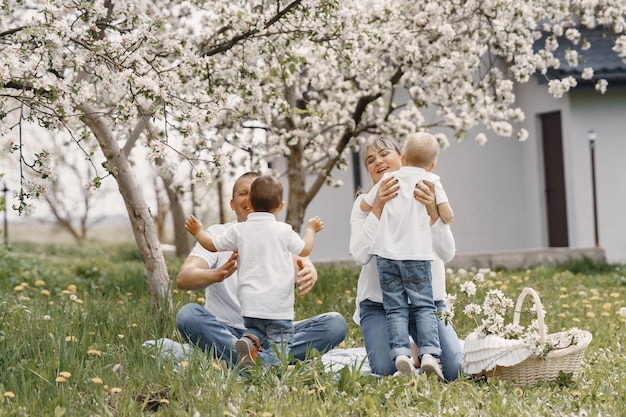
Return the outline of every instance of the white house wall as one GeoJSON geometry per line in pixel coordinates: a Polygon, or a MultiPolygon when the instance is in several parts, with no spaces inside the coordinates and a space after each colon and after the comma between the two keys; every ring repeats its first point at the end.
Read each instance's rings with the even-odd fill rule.
{"type": "Polygon", "coordinates": [[[624,218],[626,211],[626,88],[609,88],[604,96],[593,91],[577,92],[570,95],[571,111],[572,117],[570,121],[573,142],[572,149],[572,176],[576,185],[574,195],[574,207],[577,209],[570,228],[579,231],[576,246],[592,246],[594,241],[593,232],[593,208],[590,153],[587,137],[588,130],[593,129],[597,137],[595,151],[595,156],[598,232],[600,246],[605,249],[607,259],[611,262],[626,262],[626,222],[624,218]]]}
{"type": "MultiPolygon", "coordinates": [[[[447,150],[442,151],[435,171],[441,178],[455,212],[455,222],[452,227],[459,253],[540,248],[548,246],[547,220],[540,117],[542,113],[561,110],[569,240],[571,248],[586,248],[594,246],[589,150],[586,133],[593,128],[597,134],[596,165],[600,245],[606,250],[607,260],[611,262],[626,262],[626,223],[623,219],[626,208],[626,164],[623,160],[626,155],[626,89],[614,88],[602,96],[594,92],[575,92],[559,100],[550,97],[546,86],[531,82],[517,89],[517,104],[525,109],[527,117],[523,125],[530,133],[529,139],[522,143],[513,138],[490,137],[484,146],[475,145],[472,137],[462,142],[453,142],[447,150]]],[[[325,223],[325,230],[316,236],[316,245],[312,255],[313,260],[343,260],[349,258],[349,218],[354,196],[354,186],[351,169],[345,172],[333,173],[345,183],[341,188],[324,187],[308,208],[305,216],[321,215],[325,223]]],[[[368,178],[365,169],[361,166],[362,180],[367,186],[368,178]]]]}

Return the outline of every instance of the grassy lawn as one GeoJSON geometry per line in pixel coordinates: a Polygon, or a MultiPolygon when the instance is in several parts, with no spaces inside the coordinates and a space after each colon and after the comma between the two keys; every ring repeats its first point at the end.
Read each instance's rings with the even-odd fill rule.
{"type": "MultiPolygon", "coordinates": [[[[356,369],[345,369],[337,374],[325,373],[318,355],[285,371],[259,368],[248,379],[197,351],[178,367],[141,346],[144,341],[164,337],[180,340],[174,325],[175,314],[159,314],[150,310],[146,280],[139,254],[132,244],[95,244],[82,248],[69,245],[39,245],[24,243],[0,249],[0,416],[375,416],[382,415],[405,416],[427,415],[440,416],[625,416],[626,346],[626,267],[622,265],[597,265],[583,261],[557,267],[540,266],[524,271],[494,270],[487,278],[491,287],[498,288],[515,300],[523,287],[533,287],[539,294],[546,310],[546,322],[551,333],[576,326],[594,334],[577,379],[563,378],[559,382],[528,387],[503,381],[473,382],[463,378],[448,384],[422,378],[362,376],[356,369]]],[[[350,327],[343,347],[363,346],[359,330],[352,320],[358,273],[357,268],[321,267],[315,291],[305,297],[296,297],[296,317],[302,318],[333,309],[343,314],[350,327]]],[[[174,292],[175,310],[190,302],[202,303],[203,292],[174,292]]],[[[458,306],[454,321],[460,336],[465,337],[475,327],[458,306]]],[[[464,271],[449,271],[448,292],[456,293],[464,271]]],[[[167,259],[172,283],[182,260],[173,258],[167,259]]]]}

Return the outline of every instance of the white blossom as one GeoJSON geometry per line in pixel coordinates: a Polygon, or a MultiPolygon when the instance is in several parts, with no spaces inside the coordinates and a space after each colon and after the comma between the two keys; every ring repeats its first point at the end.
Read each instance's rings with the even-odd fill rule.
{"type": "Polygon", "coordinates": [[[594,71],[592,67],[587,67],[583,69],[581,76],[584,79],[588,80],[593,78],[594,72],[594,71]]]}
{"type": "Polygon", "coordinates": [[[465,293],[469,296],[474,296],[476,293],[476,285],[475,283],[471,281],[467,281],[467,282],[461,284],[460,289],[461,291],[465,293]]]}
{"type": "MultiPolygon", "coordinates": [[[[303,175],[329,175],[325,167],[332,161],[340,170],[346,168],[345,151],[354,150],[359,139],[350,135],[376,132],[401,139],[411,132],[437,127],[436,139],[445,150],[453,139],[464,140],[473,132],[490,131],[501,137],[525,141],[529,134],[519,126],[526,116],[515,104],[515,89],[539,73],[548,79],[548,92],[558,99],[576,86],[575,78],[549,79],[550,70],[562,65],[555,54],[563,37],[582,49],[565,51],[567,64],[577,66],[592,46],[571,23],[612,28],[616,54],[626,57],[626,37],[624,33],[625,1],[578,1],[573,5],[535,0],[472,1],[448,3],[427,0],[386,2],[381,0],[328,2],[311,0],[283,15],[284,3],[253,0],[246,2],[183,2],[168,0],[157,4],[143,0],[79,2],[68,0],[29,2],[6,0],[0,20],[3,29],[0,80],[7,98],[17,99],[28,111],[28,117],[52,130],[63,129],[78,138],[88,129],[83,119],[85,107],[94,109],[121,145],[136,126],[146,125],[141,135],[147,160],[176,168],[180,162],[193,164],[194,182],[210,182],[215,176],[244,162],[253,168],[278,157],[302,157],[303,175]],[[241,120],[257,120],[265,134],[246,138],[241,120]],[[233,148],[246,154],[233,159],[233,148]],[[7,88],[21,83],[23,88],[7,88]]],[[[0,120],[0,133],[14,135],[11,115],[0,120]]],[[[55,167],[53,161],[42,158],[41,174],[53,178],[55,167]]],[[[608,83],[599,79],[595,90],[605,94],[608,83]]],[[[1,102],[2,108],[18,114],[20,107],[1,102]]],[[[485,133],[473,136],[478,144],[487,143],[485,133]]],[[[594,73],[583,68],[583,79],[591,79],[594,73]]],[[[334,178],[328,178],[328,185],[340,185],[334,178]]],[[[91,177],[105,177],[99,171],[91,177]]]]}
{"type": "Polygon", "coordinates": [[[477,134],[475,138],[475,143],[479,145],[480,146],[482,146],[486,144],[488,139],[487,140],[487,136],[483,133],[482,132],[478,134],[477,134]]]}

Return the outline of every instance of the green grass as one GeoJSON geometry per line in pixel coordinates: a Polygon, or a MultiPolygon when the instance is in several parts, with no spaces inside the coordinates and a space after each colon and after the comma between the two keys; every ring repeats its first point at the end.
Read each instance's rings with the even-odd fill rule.
{"type": "MultiPolygon", "coordinates": [[[[551,332],[576,326],[594,333],[577,379],[528,387],[502,381],[474,382],[464,380],[443,384],[434,380],[363,376],[348,367],[335,376],[324,372],[319,356],[283,371],[264,368],[254,369],[247,379],[197,351],[179,367],[141,346],[144,341],[166,336],[178,340],[173,314],[157,314],[150,309],[145,273],[137,250],[132,244],[96,244],[81,248],[63,245],[20,244],[0,251],[0,416],[373,416],[382,415],[405,416],[425,415],[442,416],[577,416],[624,415],[626,408],[623,386],[626,376],[625,333],[626,316],[619,313],[626,304],[626,268],[622,265],[597,265],[585,260],[557,267],[540,266],[524,271],[497,270],[488,281],[515,300],[522,287],[529,286],[538,291],[547,313],[546,320],[551,332]]],[[[344,347],[363,346],[359,329],[352,321],[358,272],[355,268],[321,267],[315,291],[305,297],[296,297],[296,314],[298,319],[329,310],[341,311],[350,326],[344,347]]],[[[202,299],[202,292],[173,291],[175,308],[202,299]]],[[[472,330],[473,322],[458,310],[454,322],[462,338],[472,330]]],[[[449,275],[448,290],[456,293],[462,272],[454,271],[449,275]]],[[[172,283],[182,259],[169,258],[168,263],[172,283]]]]}

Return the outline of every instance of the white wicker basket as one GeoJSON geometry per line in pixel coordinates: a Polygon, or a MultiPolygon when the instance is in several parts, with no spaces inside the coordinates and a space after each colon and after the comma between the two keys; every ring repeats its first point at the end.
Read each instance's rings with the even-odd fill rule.
{"type": "Polygon", "coordinates": [[[560,332],[547,335],[544,321],[543,308],[538,294],[531,288],[524,288],[517,300],[514,313],[513,324],[519,324],[520,314],[525,297],[530,294],[534,299],[540,337],[541,341],[552,340],[557,345],[543,357],[532,355],[518,364],[511,366],[498,366],[482,373],[489,378],[493,377],[508,380],[521,385],[533,385],[540,382],[554,382],[558,377],[560,372],[573,374],[573,378],[577,377],[585,350],[592,340],[592,334],[587,331],[580,331],[577,336],[577,340],[573,341],[566,332],[560,332]]]}

